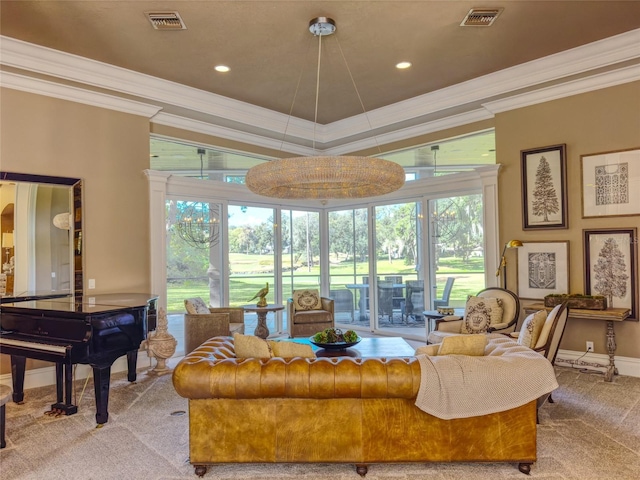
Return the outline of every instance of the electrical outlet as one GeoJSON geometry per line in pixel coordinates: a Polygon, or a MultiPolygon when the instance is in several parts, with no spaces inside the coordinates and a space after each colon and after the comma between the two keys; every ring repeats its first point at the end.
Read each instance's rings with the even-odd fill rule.
{"type": "Polygon", "coordinates": [[[587,341],[586,344],[586,348],[587,352],[593,352],[594,350],[594,345],[592,341],[587,341]]]}
{"type": "Polygon", "coordinates": [[[88,279],[88,289],[95,289],[95,279],[88,279]]]}

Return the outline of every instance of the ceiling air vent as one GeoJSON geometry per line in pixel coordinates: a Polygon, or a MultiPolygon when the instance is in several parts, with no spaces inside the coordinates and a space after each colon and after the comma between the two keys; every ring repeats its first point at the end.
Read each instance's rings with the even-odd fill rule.
{"type": "Polygon", "coordinates": [[[460,25],[461,26],[491,26],[496,19],[502,11],[502,8],[475,8],[470,10],[460,25]]]}
{"type": "Polygon", "coordinates": [[[145,12],[154,29],[161,30],[179,30],[186,29],[186,26],[182,20],[178,12],[145,12]]]}

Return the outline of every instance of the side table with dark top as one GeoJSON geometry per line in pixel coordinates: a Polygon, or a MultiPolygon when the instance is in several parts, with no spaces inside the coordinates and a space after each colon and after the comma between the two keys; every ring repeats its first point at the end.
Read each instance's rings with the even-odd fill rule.
{"type": "Polygon", "coordinates": [[[245,305],[241,308],[243,308],[245,312],[255,312],[257,315],[257,325],[255,330],[254,335],[264,339],[268,337],[270,333],[267,325],[266,318],[268,313],[283,310],[285,306],[278,304],[274,304],[268,305],[264,307],[259,307],[254,304],[250,305],[245,305]]]}
{"type": "MultiPolygon", "coordinates": [[[[445,315],[440,313],[436,310],[427,310],[422,312],[425,318],[426,330],[427,338],[431,331],[435,330],[435,326],[436,320],[442,319],[445,315]]],[[[454,315],[462,317],[464,314],[464,308],[454,308],[454,315]]]]}

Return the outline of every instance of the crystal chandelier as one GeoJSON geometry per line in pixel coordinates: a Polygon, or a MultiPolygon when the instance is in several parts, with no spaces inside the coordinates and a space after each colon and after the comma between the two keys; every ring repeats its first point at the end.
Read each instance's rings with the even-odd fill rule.
{"type": "MultiPolygon", "coordinates": [[[[182,207],[178,210],[175,226],[176,231],[181,238],[189,245],[198,248],[211,248],[219,243],[220,231],[220,213],[218,205],[205,202],[183,202],[182,207]]],[[[198,149],[201,163],[201,180],[203,176],[203,161],[204,149],[198,149]]]]}
{"type": "MultiPolygon", "coordinates": [[[[330,199],[359,198],[383,195],[394,191],[403,186],[405,179],[404,169],[397,163],[382,159],[358,156],[319,156],[278,159],[257,165],[248,170],[245,180],[247,187],[253,192],[264,196],[287,199],[330,199]]],[[[314,123],[317,123],[319,83],[322,37],[333,34],[336,29],[335,20],[325,17],[318,17],[310,21],[309,29],[312,34],[318,37],[318,61],[317,65],[315,111],[314,123]]],[[[315,127],[313,145],[315,149],[315,127]]]]}

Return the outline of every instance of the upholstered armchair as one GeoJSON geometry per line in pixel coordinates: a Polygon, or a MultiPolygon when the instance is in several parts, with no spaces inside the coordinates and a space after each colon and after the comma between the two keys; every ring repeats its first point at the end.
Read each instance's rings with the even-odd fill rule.
{"type": "Polygon", "coordinates": [[[235,333],[244,333],[244,311],[242,308],[228,307],[208,307],[201,298],[191,298],[184,301],[187,312],[184,316],[184,325],[185,355],[196,349],[196,348],[209,339],[216,336],[231,336],[235,333]]]}
{"type": "Polygon", "coordinates": [[[292,297],[287,302],[287,315],[288,333],[290,338],[297,337],[307,337],[325,329],[334,327],[334,299],[319,296],[318,290],[294,290],[292,297]]]}
{"type": "Polygon", "coordinates": [[[436,321],[435,330],[428,335],[427,343],[432,344],[441,343],[445,336],[480,333],[508,333],[514,331],[520,312],[520,303],[518,297],[511,291],[495,287],[490,287],[481,291],[476,295],[468,298],[463,317],[455,316],[447,316],[436,321]]]}

